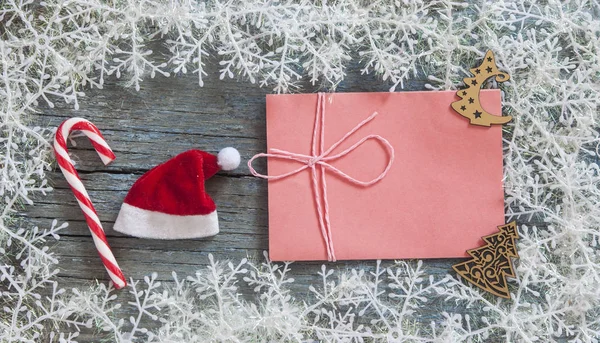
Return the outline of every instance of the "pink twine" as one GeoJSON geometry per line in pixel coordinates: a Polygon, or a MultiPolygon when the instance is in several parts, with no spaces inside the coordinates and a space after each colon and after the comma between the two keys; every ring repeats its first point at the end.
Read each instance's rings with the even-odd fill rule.
{"type": "Polygon", "coordinates": [[[248,162],[249,170],[254,176],[270,180],[279,180],[296,174],[310,168],[312,175],[312,183],[318,215],[320,230],[326,246],[329,261],[336,261],[329,215],[329,205],[327,195],[327,186],[325,176],[325,170],[329,170],[351,183],[356,185],[365,186],[373,185],[385,177],[394,160],[394,150],[391,144],[384,138],[378,135],[368,135],[340,153],[330,156],[330,153],[357,131],[376,117],[379,113],[375,112],[361,122],[324,152],[325,97],[324,93],[318,93],[318,97],[311,149],[311,155],[300,154],[274,148],[270,149],[270,153],[260,153],[253,156],[248,162]],[[388,164],[380,175],[369,181],[360,181],[350,176],[329,163],[348,154],[370,139],[377,140],[385,146],[389,156],[388,164]],[[271,176],[258,173],[252,166],[252,162],[261,157],[298,161],[304,165],[284,174],[271,176]],[[317,176],[317,166],[320,170],[320,180],[317,176]]]}

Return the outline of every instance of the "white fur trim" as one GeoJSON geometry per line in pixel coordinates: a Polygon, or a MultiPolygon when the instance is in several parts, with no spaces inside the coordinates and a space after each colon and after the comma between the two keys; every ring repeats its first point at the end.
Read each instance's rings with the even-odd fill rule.
{"type": "Polygon", "coordinates": [[[237,149],[230,147],[226,147],[219,151],[217,158],[218,164],[222,169],[226,171],[235,169],[239,166],[241,159],[240,155],[237,149]]]}
{"type": "Polygon", "coordinates": [[[177,239],[200,238],[216,235],[219,231],[218,218],[216,210],[209,214],[205,215],[195,215],[181,216],[146,210],[124,203],[123,203],[120,211],[114,226],[114,230],[129,235],[142,238],[163,239],[177,239]]]}

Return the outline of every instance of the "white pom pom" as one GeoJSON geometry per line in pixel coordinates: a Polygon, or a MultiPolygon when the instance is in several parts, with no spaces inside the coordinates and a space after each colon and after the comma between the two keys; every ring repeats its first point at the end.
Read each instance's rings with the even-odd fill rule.
{"type": "Polygon", "coordinates": [[[239,152],[235,148],[231,147],[228,147],[221,149],[217,156],[217,160],[218,164],[222,169],[227,171],[236,169],[239,165],[241,160],[239,152]]]}

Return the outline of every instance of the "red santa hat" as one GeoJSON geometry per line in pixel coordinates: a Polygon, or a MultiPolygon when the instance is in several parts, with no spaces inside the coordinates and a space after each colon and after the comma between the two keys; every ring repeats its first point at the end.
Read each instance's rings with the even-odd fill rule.
{"type": "Polygon", "coordinates": [[[219,232],[218,218],[215,204],[205,190],[205,181],[221,170],[233,170],[240,164],[240,156],[237,150],[229,147],[221,150],[217,156],[198,150],[190,150],[182,153],[148,171],[135,182],[125,199],[114,226],[115,231],[142,238],[173,239],[197,238],[215,235],[219,232]]]}

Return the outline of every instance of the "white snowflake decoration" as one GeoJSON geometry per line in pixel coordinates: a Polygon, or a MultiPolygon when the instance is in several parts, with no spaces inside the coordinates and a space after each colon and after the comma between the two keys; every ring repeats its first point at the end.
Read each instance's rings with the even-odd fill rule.
{"type": "Polygon", "coordinates": [[[6,0],[0,4],[0,91],[1,136],[0,295],[0,340],[8,342],[74,342],[81,331],[116,342],[266,341],[387,342],[466,342],[506,337],[505,341],[548,342],[563,338],[574,343],[600,341],[600,185],[598,117],[600,101],[600,5],[592,0],[554,1],[500,0],[471,4],[448,1],[291,1],[261,0],[237,1],[79,0],[6,0]],[[432,90],[455,88],[487,48],[494,50],[503,70],[513,76],[504,89],[504,108],[516,119],[505,127],[505,183],[509,218],[525,223],[520,226],[518,280],[512,281],[513,301],[503,301],[484,294],[448,276],[438,279],[428,277],[426,262],[397,262],[385,266],[377,262],[371,271],[358,269],[335,273],[322,267],[322,284],[309,286],[310,298],[301,302],[291,289],[290,264],[217,262],[211,255],[209,267],[183,279],[174,274],[172,283],[161,285],[153,274],[142,281],[131,280],[129,297],[101,284],[86,290],[66,290],[57,282],[58,260],[47,240],[56,240],[65,224],[51,223],[48,229],[30,228],[13,216],[21,204],[32,204],[31,194],[50,191],[46,181],[49,159],[51,130],[31,126],[38,102],[66,101],[76,108],[85,88],[101,88],[107,76],[114,75],[137,90],[145,77],[191,72],[197,75],[199,87],[208,81],[204,62],[209,57],[220,58],[220,78],[240,78],[280,92],[297,91],[302,77],[331,89],[344,79],[346,64],[358,58],[363,73],[375,73],[394,90],[416,75],[427,75],[432,90]],[[444,300],[442,319],[430,323],[419,316],[420,308],[444,300]],[[148,48],[150,41],[162,38],[170,54],[166,61],[148,48]],[[254,289],[256,297],[244,297],[238,292],[241,284],[254,289]],[[123,318],[122,301],[135,316],[123,318]]]}

